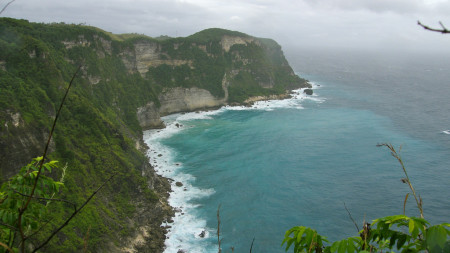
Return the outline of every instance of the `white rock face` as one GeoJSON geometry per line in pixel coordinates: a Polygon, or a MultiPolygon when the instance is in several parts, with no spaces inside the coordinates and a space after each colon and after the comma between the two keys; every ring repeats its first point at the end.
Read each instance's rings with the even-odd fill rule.
{"type": "Polygon", "coordinates": [[[159,109],[155,106],[154,102],[149,102],[144,106],[137,109],[137,117],[141,127],[144,129],[155,128],[165,128],[164,124],[160,118],[159,109]]]}
{"type": "Polygon", "coordinates": [[[195,87],[189,88],[177,87],[164,92],[158,97],[161,104],[159,111],[160,115],[166,115],[177,112],[184,112],[220,106],[225,104],[224,99],[218,99],[213,96],[208,90],[200,89],[195,87]]]}
{"type": "MultiPolygon", "coordinates": [[[[224,91],[225,96],[222,98],[215,98],[209,91],[195,87],[187,88],[178,87],[167,90],[158,96],[161,105],[159,108],[152,102],[147,103],[146,105],[137,109],[137,115],[140,125],[143,129],[156,128],[165,128],[164,123],[161,121],[160,116],[164,116],[173,113],[182,112],[186,112],[222,106],[227,104],[228,96],[229,77],[225,74],[222,80],[222,88],[224,91]]],[[[235,75],[237,73],[230,73],[229,76],[235,75]]]]}
{"type": "Polygon", "coordinates": [[[136,64],[137,70],[142,74],[146,73],[151,62],[159,59],[158,46],[156,43],[143,42],[141,43],[137,43],[133,46],[135,46],[136,64]]]}
{"type": "Polygon", "coordinates": [[[227,52],[229,52],[230,49],[233,45],[237,44],[241,44],[245,45],[254,41],[254,39],[252,38],[246,38],[234,36],[228,36],[226,35],[222,37],[221,44],[223,49],[227,52]]]}

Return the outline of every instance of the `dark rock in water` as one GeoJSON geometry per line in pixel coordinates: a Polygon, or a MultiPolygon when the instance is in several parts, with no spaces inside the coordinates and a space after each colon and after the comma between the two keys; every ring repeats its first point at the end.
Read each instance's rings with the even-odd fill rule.
{"type": "Polygon", "coordinates": [[[186,251],[182,249],[180,249],[176,252],[179,253],[186,253],[186,251]]]}
{"type": "Polygon", "coordinates": [[[313,94],[313,90],[311,89],[306,89],[305,88],[304,93],[308,95],[312,95],[313,94]]]}
{"type": "Polygon", "coordinates": [[[180,187],[184,185],[180,182],[176,182],[176,186],[180,187]]]}
{"type": "Polygon", "coordinates": [[[161,157],[162,155],[163,154],[158,154],[158,157],[161,157]]]}
{"type": "Polygon", "coordinates": [[[199,235],[199,237],[204,238],[205,237],[205,233],[206,233],[204,229],[199,235]]]}
{"type": "Polygon", "coordinates": [[[177,123],[174,125],[178,128],[181,126],[179,125],[181,124],[177,123]]]}

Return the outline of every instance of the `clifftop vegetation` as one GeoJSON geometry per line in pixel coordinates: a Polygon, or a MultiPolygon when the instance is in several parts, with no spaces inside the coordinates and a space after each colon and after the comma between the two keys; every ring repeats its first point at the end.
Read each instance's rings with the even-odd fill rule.
{"type": "MultiPolygon", "coordinates": [[[[79,206],[88,195],[113,173],[118,173],[78,216],[52,240],[44,251],[49,252],[68,252],[79,251],[85,246],[91,252],[109,252],[131,247],[150,252],[161,252],[163,247],[164,230],[159,227],[163,220],[169,219],[172,212],[166,201],[167,192],[170,188],[168,181],[155,175],[144,154],[145,148],[142,139],[142,128],[137,116],[137,109],[149,104],[154,105],[156,112],[161,105],[161,97],[176,88],[190,89],[195,87],[208,92],[213,97],[225,103],[240,103],[251,96],[283,94],[290,89],[308,86],[307,81],[295,75],[283,55],[280,46],[272,40],[255,38],[241,33],[217,29],[209,29],[185,38],[152,38],[137,34],[115,35],[94,27],[58,23],[50,24],[40,24],[8,18],[0,18],[0,170],[2,183],[6,182],[33,158],[41,155],[56,109],[75,70],[81,65],[81,72],[75,80],[62,112],[50,146],[49,158],[66,165],[62,196],[79,206]],[[132,240],[140,234],[145,239],[142,245],[133,245],[132,240]]],[[[52,221],[43,233],[50,231],[69,213],[63,203],[55,203],[57,209],[51,215],[52,221]]],[[[51,171],[51,176],[57,180],[62,177],[64,165],[51,171]]],[[[36,240],[44,235],[37,233],[36,240]]]]}

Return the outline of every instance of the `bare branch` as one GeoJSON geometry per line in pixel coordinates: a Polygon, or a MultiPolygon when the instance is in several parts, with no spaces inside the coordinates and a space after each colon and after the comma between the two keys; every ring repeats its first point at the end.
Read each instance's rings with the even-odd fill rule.
{"type": "Polygon", "coordinates": [[[346,206],[345,202],[344,201],[344,206],[350,218],[354,224],[357,230],[358,233],[360,230],[357,224],[353,218],[350,212],[346,206]]]}
{"type": "Polygon", "coordinates": [[[443,25],[441,21],[439,21],[439,23],[442,28],[443,29],[432,28],[428,26],[424,25],[419,21],[417,21],[417,24],[422,27],[426,30],[432,31],[434,32],[438,32],[443,34],[450,33],[450,30],[449,30],[443,25]]]}
{"type": "Polygon", "coordinates": [[[4,226],[12,230],[18,231],[19,229],[15,227],[8,224],[4,223],[0,221],[0,225],[3,226],[4,226]]]}
{"type": "Polygon", "coordinates": [[[12,253],[14,253],[14,251],[9,247],[5,244],[1,242],[0,241],[0,246],[1,246],[7,250],[12,253]]]}
{"type": "Polygon", "coordinates": [[[47,198],[32,196],[21,193],[15,190],[12,190],[16,193],[22,196],[27,197],[31,197],[35,199],[49,201],[53,201],[64,202],[73,206],[75,211],[77,209],[76,204],[71,202],[67,200],[61,199],[51,198],[47,198]]]}
{"type": "Polygon", "coordinates": [[[2,9],[0,12],[0,15],[5,11],[7,7],[15,1],[16,0],[12,0],[6,4],[2,9]]]}
{"type": "Polygon", "coordinates": [[[403,211],[403,215],[406,215],[406,205],[409,195],[409,193],[407,193],[404,200],[403,211]]]}
{"type": "Polygon", "coordinates": [[[218,225],[217,230],[218,246],[218,253],[221,253],[221,248],[220,231],[220,209],[221,205],[219,204],[217,211],[217,215],[218,225]]]}
{"type": "Polygon", "coordinates": [[[253,244],[254,244],[255,239],[254,237],[251,244],[250,251],[248,252],[252,253],[253,244]]]}
{"type": "Polygon", "coordinates": [[[117,173],[115,173],[93,192],[86,200],[81,207],[74,212],[66,221],[49,236],[46,241],[32,251],[32,252],[36,252],[37,251],[46,245],[58,232],[66,226],[68,225],[68,224],[84,207],[94,196],[97,192],[101,190],[113,177],[117,175],[117,173]]]}
{"type": "MultiPolygon", "coordinates": [[[[409,186],[414,197],[418,208],[420,213],[421,218],[425,218],[424,217],[421,198],[419,202],[419,200],[416,194],[414,187],[413,187],[406,170],[405,166],[401,157],[392,144],[388,143],[380,143],[382,144],[377,144],[377,147],[381,147],[384,146],[388,148],[391,152],[391,155],[395,158],[396,158],[398,162],[399,162],[406,177],[406,179],[405,181],[409,186]]],[[[401,146],[400,149],[398,150],[401,150],[401,146]]]]}

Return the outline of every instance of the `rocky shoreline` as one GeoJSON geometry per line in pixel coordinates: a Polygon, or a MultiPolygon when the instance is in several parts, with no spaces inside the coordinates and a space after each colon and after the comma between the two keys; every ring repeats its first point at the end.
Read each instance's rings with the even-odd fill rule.
{"type": "MultiPolygon", "coordinates": [[[[171,222],[177,211],[175,207],[170,206],[168,203],[168,199],[172,190],[171,184],[174,180],[160,175],[155,171],[152,163],[150,157],[148,157],[150,170],[146,170],[150,173],[154,173],[152,178],[156,178],[158,182],[153,190],[157,191],[161,198],[157,214],[153,214],[153,218],[157,217],[160,223],[154,220],[151,223],[151,228],[147,225],[141,226],[137,232],[135,237],[130,241],[129,247],[122,249],[126,252],[163,252],[165,249],[165,240],[167,239],[168,225],[163,225],[171,222]]],[[[289,99],[293,97],[291,91],[284,94],[276,95],[250,97],[242,103],[238,103],[228,104],[231,106],[242,106],[251,107],[257,102],[261,101],[289,99]]],[[[213,106],[184,112],[208,111],[220,109],[223,106],[213,106]]],[[[309,87],[304,89],[303,93],[307,95],[312,95],[311,85],[308,83],[309,87]]],[[[149,129],[161,129],[166,127],[164,123],[161,120],[162,124],[149,129]]],[[[148,152],[149,147],[144,144],[146,148],[142,151],[148,152]]],[[[155,182],[149,182],[149,185],[155,186],[155,182]]],[[[181,182],[176,182],[176,186],[180,187],[181,182]]],[[[151,218],[146,219],[151,221],[151,218]]]]}

